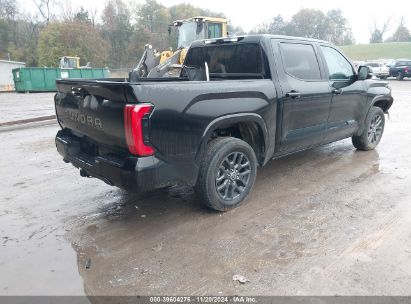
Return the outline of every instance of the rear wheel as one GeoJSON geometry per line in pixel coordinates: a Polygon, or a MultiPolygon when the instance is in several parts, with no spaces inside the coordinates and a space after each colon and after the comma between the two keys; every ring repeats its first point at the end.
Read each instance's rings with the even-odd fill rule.
{"type": "Polygon", "coordinates": [[[202,163],[195,189],[202,202],[207,206],[218,211],[226,211],[236,207],[244,202],[255,182],[257,166],[257,162],[255,154],[252,148],[244,141],[236,138],[228,137],[223,138],[218,138],[212,141],[208,144],[207,151],[202,163]]]}
{"type": "Polygon", "coordinates": [[[383,110],[379,107],[373,106],[367,116],[364,129],[361,135],[352,137],[352,142],[355,147],[360,150],[372,150],[377,146],[380,141],[384,131],[385,122],[385,118],[383,110]]]}

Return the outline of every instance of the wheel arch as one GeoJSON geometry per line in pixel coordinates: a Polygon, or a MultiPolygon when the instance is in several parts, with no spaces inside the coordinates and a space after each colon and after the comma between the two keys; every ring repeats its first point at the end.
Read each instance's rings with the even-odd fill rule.
{"type": "Polygon", "coordinates": [[[232,136],[246,141],[253,149],[256,155],[259,165],[263,165],[266,152],[269,142],[267,126],[263,118],[259,115],[255,113],[240,113],[238,114],[232,114],[219,117],[209,123],[203,133],[199,149],[196,156],[197,162],[201,160],[206,150],[209,141],[215,138],[225,136],[232,136]]]}
{"type": "Polygon", "coordinates": [[[374,106],[380,107],[383,111],[384,113],[388,113],[388,111],[392,105],[393,103],[393,98],[390,96],[386,96],[382,95],[384,96],[378,96],[374,98],[371,104],[371,106],[369,110],[374,106]]]}

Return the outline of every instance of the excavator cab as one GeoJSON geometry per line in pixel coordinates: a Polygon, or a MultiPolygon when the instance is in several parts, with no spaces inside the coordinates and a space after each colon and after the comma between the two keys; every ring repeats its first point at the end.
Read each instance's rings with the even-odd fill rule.
{"type": "Polygon", "coordinates": [[[189,19],[178,21],[173,22],[172,26],[178,27],[178,37],[177,48],[188,48],[193,41],[197,40],[206,39],[210,39],[222,37],[227,37],[227,20],[224,18],[219,18],[205,17],[200,16],[196,17],[193,17],[189,19]]]}
{"type": "Polygon", "coordinates": [[[163,52],[158,52],[150,45],[146,45],[144,53],[137,66],[134,70],[130,72],[130,81],[135,81],[139,78],[145,77],[152,78],[178,76],[180,71],[189,47],[192,42],[196,40],[217,38],[222,37],[227,37],[227,19],[223,18],[211,17],[197,16],[183,20],[177,20],[170,24],[169,33],[171,33],[171,27],[176,27],[178,30],[177,49],[174,53],[171,49],[163,52]]]}
{"type": "Polygon", "coordinates": [[[77,57],[64,56],[59,58],[60,60],[59,67],[63,69],[68,69],[79,68],[80,66],[80,59],[81,58],[77,57]]]}

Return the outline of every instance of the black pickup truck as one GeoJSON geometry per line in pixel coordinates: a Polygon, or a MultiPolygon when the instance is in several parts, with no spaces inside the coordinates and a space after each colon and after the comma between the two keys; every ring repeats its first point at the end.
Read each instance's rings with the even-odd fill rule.
{"type": "Polygon", "coordinates": [[[392,61],[389,68],[389,77],[396,77],[398,81],[399,80],[403,80],[406,77],[411,77],[411,60],[403,59],[392,61]]]}
{"type": "Polygon", "coordinates": [[[256,179],[257,167],[265,165],[271,159],[350,137],[355,147],[361,150],[375,149],[384,132],[385,116],[393,102],[390,89],[386,82],[370,80],[367,66],[361,67],[357,73],[347,58],[331,44],[323,41],[281,36],[257,35],[194,42],[188,51],[180,77],[126,81],[118,79],[104,80],[58,80],[55,104],[58,121],[61,127],[56,137],[57,149],[64,159],[80,169],[81,176],[98,178],[109,184],[131,191],[145,191],[181,182],[194,186],[202,202],[216,210],[225,211],[242,203],[249,193],[256,179]]]}

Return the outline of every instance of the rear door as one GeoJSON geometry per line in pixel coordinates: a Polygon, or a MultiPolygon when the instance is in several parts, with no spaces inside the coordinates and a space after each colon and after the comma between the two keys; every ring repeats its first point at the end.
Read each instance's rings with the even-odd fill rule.
{"type": "Polygon", "coordinates": [[[281,102],[282,108],[282,117],[280,151],[281,154],[300,150],[320,144],[323,140],[327,125],[327,121],[331,104],[331,91],[328,82],[324,77],[324,71],[320,64],[315,44],[305,41],[284,40],[272,39],[272,46],[275,54],[278,77],[283,94],[281,102]]]}

